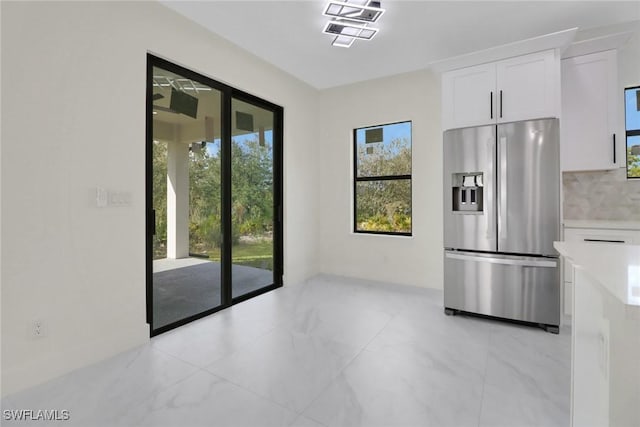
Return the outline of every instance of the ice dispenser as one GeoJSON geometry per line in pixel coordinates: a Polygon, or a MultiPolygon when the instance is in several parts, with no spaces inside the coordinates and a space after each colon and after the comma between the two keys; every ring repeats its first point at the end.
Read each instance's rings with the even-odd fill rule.
{"type": "Polygon", "coordinates": [[[483,172],[474,172],[472,173],[454,173],[452,176],[452,190],[453,212],[483,212],[483,172]]]}

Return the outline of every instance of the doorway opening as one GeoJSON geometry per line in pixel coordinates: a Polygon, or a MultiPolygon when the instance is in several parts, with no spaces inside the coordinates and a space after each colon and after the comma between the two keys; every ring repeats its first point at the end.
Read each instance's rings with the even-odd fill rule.
{"type": "Polygon", "coordinates": [[[149,54],[147,58],[147,187],[147,320],[151,326],[151,336],[156,335],[282,285],[282,129],[283,111],[281,107],[149,54]]]}

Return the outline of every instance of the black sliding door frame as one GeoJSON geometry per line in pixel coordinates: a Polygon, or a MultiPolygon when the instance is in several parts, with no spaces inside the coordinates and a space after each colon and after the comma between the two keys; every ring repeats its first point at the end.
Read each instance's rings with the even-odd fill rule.
{"type": "Polygon", "coordinates": [[[150,326],[151,336],[157,335],[229,307],[234,304],[275,289],[282,286],[283,280],[283,108],[260,98],[229,86],[164,59],[148,53],[146,75],[146,125],[145,166],[146,258],[146,319],[150,326]],[[153,67],[158,67],[211,87],[221,92],[221,120],[222,124],[220,149],[221,157],[221,224],[223,236],[221,256],[221,304],[215,307],[158,328],[154,328],[153,312],[153,238],[155,231],[155,218],[153,210],[153,67]],[[273,145],[273,210],[274,214],[273,225],[273,283],[264,287],[232,299],[232,182],[231,178],[232,110],[232,99],[243,101],[272,112],[274,116],[273,145]]]}

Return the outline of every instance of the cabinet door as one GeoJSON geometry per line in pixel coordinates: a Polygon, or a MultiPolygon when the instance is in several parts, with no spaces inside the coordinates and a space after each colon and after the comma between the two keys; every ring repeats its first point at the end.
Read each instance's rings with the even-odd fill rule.
{"type": "MultiPolygon", "coordinates": [[[[563,171],[603,170],[616,168],[622,160],[614,154],[614,137],[617,112],[616,92],[617,76],[617,65],[616,50],[611,50],[562,60],[562,100],[561,167],[563,171]]],[[[621,137],[617,144],[624,144],[621,137]]]]}
{"type": "Polygon", "coordinates": [[[497,76],[497,93],[498,97],[497,110],[497,122],[508,122],[540,118],[558,117],[559,103],[556,83],[559,79],[559,61],[556,60],[554,51],[550,50],[512,58],[498,62],[496,70],[497,76]]]}
{"type": "Polygon", "coordinates": [[[608,305],[605,296],[605,290],[589,275],[581,269],[576,269],[575,278],[572,331],[572,383],[571,426],[578,427],[589,426],[608,427],[610,412],[610,342],[611,332],[610,323],[607,317],[612,311],[608,305]]]}
{"type": "MultiPolygon", "coordinates": [[[[640,244],[640,231],[622,230],[600,229],[584,229],[564,228],[564,240],[568,242],[576,242],[594,244],[640,244]]],[[[565,302],[564,306],[565,314],[571,315],[571,305],[573,290],[573,269],[570,263],[563,258],[564,280],[564,292],[565,302]]]]}
{"type": "Polygon", "coordinates": [[[465,127],[483,125],[495,123],[496,100],[497,100],[495,89],[496,83],[495,64],[483,64],[481,65],[447,72],[442,74],[442,113],[444,130],[465,127]]]}

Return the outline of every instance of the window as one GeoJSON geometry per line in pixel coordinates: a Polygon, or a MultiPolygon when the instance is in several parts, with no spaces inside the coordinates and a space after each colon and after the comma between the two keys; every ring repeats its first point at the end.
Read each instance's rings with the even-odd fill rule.
{"type": "Polygon", "coordinates": [[[412,229],[411,171],[412,167],[411,146],[411,121],[354,129],[354,232],[363,233],[405,235],[410,236],[412,229]]]}
{"type": "Polygon", "coordinates": [[[640,86],[625,89],[625,101],[626,145],[627,167],[627,178],[640,178],[640,86]]]}

